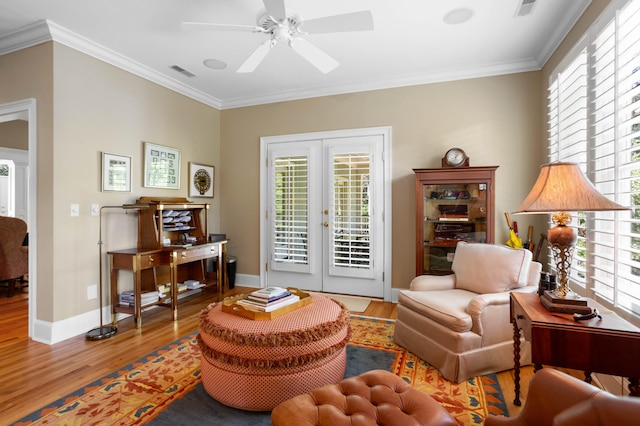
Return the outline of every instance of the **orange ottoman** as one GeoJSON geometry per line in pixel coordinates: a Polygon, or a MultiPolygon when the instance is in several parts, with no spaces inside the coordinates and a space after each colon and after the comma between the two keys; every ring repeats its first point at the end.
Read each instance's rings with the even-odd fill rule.
{"type": "Polygon", "coordinates": [[[257,321],[222,312],[222,304],[212,305],[201,314],[198,340],[201,351],[201,374],[204,387],[209,395],[223,404],[240,409],[256,411],[269,411],[282,402],[294,396],[324,385],[338,382],[343,378],[346,365],[346,345],[350,336],[349,311],[342,305],[324,296],[314,294],[310,304],[285,315],[267,321],[257,321]]]}
{"type": "Polygon", "coordinates": [[[457,422],[441,405],[428,395],[413,388],[401,378],[387,371],[381,370],[372,370],[357,376],[345,379],[336,384],[327,385],[295,397],[280,404],[272,411],[271,419],[274,426],[309,426],[320,425],[343,426],[365,425],[406,426],[456,426],[457,422]]]}

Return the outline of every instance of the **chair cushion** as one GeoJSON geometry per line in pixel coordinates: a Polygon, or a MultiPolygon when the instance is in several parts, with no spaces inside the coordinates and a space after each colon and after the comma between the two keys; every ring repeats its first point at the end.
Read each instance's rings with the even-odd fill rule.
{"type": "Polygon", "coordinates": [[[453,262],[452,269],[456,276],[456,288],[468,290],[480,294],[504,292],[514,288],[525,287],[527,283],[529,267],[532,259],[532,254],[529,250],[517,249],[502,245],[474,243],[458,242],[453,262]]]}
{"type": "Polygon", "coordinates": [[[432,291],[419,291],[403,290],[399,292],[398,303],[408,307],[414,311],[439,323],[455,332],[462,333],[471,330],[472,326],[472,318],[466,311],[466,307],[476,294],[465,290],[457,289],[452,290],[432,291]]]}

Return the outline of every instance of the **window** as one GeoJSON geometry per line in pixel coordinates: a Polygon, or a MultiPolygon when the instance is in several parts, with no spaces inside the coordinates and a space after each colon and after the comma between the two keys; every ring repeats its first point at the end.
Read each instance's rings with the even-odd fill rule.
{"type": "Polygon", "coordinates": [[[634,24],[640,20],[640,0],[618,1],[589,30],[584,39],[565,60],[552,75],[549,85],[548,157],[550,161],[568,161],[578,163],[600,192],[616,202],[631,208],[631,212],[600,212],[575,214],[572,225],[577,227],[579,236],[573,260],[570,280],[573,289],[581,288],[591,296],[614,308],[623,315],[640,318],[640,27],[634,24]]]}

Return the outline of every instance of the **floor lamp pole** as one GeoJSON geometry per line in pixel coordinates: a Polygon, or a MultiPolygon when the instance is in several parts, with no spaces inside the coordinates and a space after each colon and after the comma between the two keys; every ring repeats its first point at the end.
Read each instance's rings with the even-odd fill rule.
{"type": "MultiPolygon", "coordinates": [[[[108,325],[103,325],[103,300],[103,257],[102,224],[103,209],[107,209],[114,208],[127,210],[130,209],[141,209],[148,208],[148,205],[142,204],[124,204],[126,205],[112,206],[103,206],[100,208],[99,223],[99,239],[98,243],[99,253],[99,302],[100,326],[89,331],[85,334],[86,340],[100,340],[112,337],[117,333],[117,328],[114,324],[108,325]]],[[[112,303],[116,303],[113,300],[112,303]]]]}

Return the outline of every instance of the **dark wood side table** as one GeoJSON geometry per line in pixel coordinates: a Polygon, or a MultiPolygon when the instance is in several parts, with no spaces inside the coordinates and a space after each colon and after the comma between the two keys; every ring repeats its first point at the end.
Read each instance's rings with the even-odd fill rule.
{"type": "Polygon", "coordinates": [[[588,299],[589,306],[597,308],[602,317],[580,322],[574,320],[572,314],[562,314],[548,311],[541,303],[538,295],[511,292],[511,320],[514,330],[514,355],[515,405],[520,406],[520,345],[521,329],[526,340],[531,342],[532,358],[536,371],[546,365],[585,371],[585,381],[591,382],[591,373],[596,372],[629,378],[629,391],[632,396],[640,396],[640,329],[591,299],[588,299]]]}

